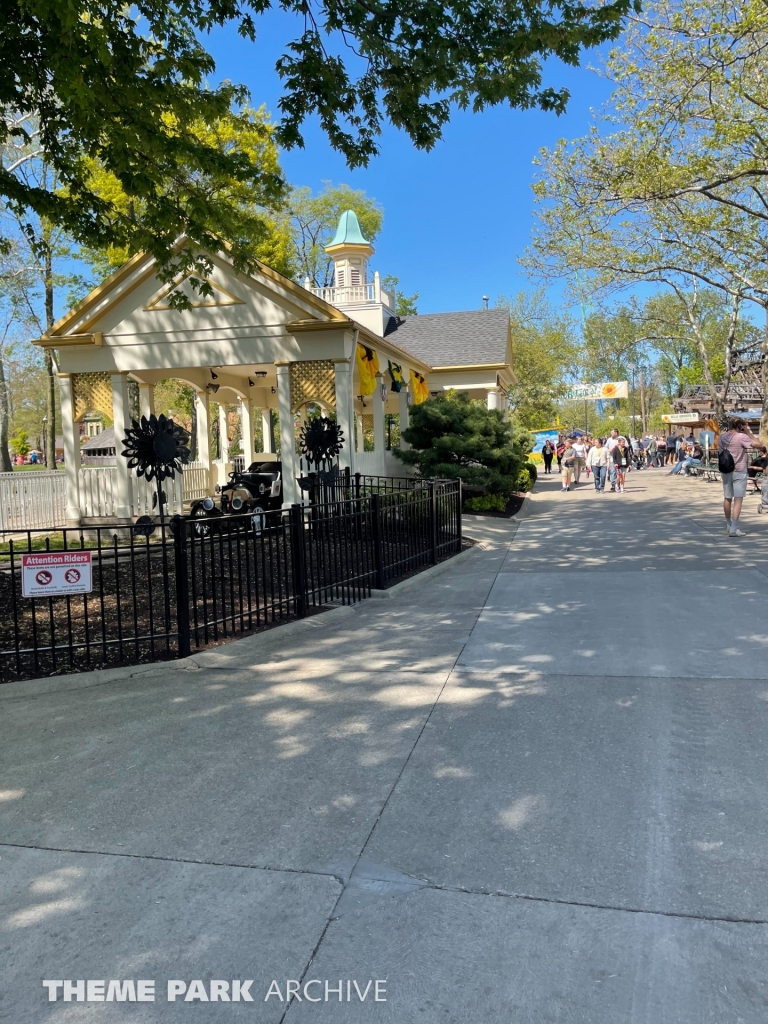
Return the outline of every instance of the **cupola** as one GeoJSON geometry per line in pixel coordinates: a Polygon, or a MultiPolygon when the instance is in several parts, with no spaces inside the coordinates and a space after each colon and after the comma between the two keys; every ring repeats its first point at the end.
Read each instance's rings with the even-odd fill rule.
{"type": "Polygon", "coordinates": [[[358,219],[354,211],[348,210],[341,215],[335,237],[325,249],[334,262],[334,287],[347,289],[367,285],[368,260],[375,250],[362,234],[358,219]]]}

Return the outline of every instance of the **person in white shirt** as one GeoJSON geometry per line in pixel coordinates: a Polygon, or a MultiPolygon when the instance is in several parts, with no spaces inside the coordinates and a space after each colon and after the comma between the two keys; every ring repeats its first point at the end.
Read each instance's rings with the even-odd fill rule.
{"type": "Polygon", "coordinates": [[[572,448],[576,454],[574,466],[574,483],[578,484],[580,480],[580,475],[585,465],[587,452],[583,439],[577,437],[573,442],[572,448]]]}
{"type": "Polygon", "coordinates": [[[605,486],[606,474],[609,462],[609,454],[607,448],[603,446],[602,439],[597,438],[594,445],[590,449],[586,458],[586,465],[591,468],[594,480],[595,488],[598,493],[604,492],[605,486]]]}
{"type": "MultiPolygon", "coordinates": [[[[615,493],[616,489],[617,471],[613,459],[609,457],[608,466],[608,471],[611,485],[610,490],[615,493]]],[[[606,441],[605,447],[610,455],[613,451],[618,444],[618,439],[619,435],[618,430],[613,429],[609,437],[606,441]]]]}

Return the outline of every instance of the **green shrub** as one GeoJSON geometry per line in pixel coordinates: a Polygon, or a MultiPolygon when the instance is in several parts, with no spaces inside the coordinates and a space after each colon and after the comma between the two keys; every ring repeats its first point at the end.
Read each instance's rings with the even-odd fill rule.
{"type": "Polygon", "coordinates": [[[535,482],[535,467],[533,467],[533,474],[529,466],[525,466],[520,471],[517,478],[517,490],[523,492],[527,492],[531,490],[535,482]]]}
{"type": "Polygon", "coordinates": [[[464,503],[464,510],[468,512],[487,512],[492,511],[501,512],[505,512],[507,504],[509,499],[507,495],[501,494],[487,494],[482,496],[467,499],[464,503]]]}
{"type": "Polygon", "coordinates": [[[534,443],[531,435],[505,422],[502,410],[488,410],[484,404],[470,399],[466,392],[448,392],[411,408],[409,428],[403,432],[403,437],[412,447],[406,450],[393,449],[393,454],[404,463],[414,467],[423,478],[461,478],[468,490],[502,497],[514,491],[519,474],[534,443]]]}

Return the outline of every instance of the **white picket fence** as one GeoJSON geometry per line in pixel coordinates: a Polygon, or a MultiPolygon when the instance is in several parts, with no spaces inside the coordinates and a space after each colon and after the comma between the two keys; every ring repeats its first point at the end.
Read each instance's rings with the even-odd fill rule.
{"type": "MultiPolygon", "coordinates": [[[[66,525],[66,476],[62,470],[53,472],[39,471],[0,473],[0,533],[30,529],[47,529],[66,525]]],[[[117,514],[117,491],[116,466],[112,465],[81,466],[79,483],[80,493],[79,503],[82,517],[113,519],[117,514]]],[[[191,463],[185,467],[182,476],[164,482],[163,489],[167,499],[168,514],[182,513],[185,504],[203,498],[209,494],[209,473],[201,463],[191,463]]],[[[156,492],[156,483],[132,476],[132,502],[134,515],[153,514],[153,497],[156,492]]]]}
{"type": "Polygon", "coordinates": [[[5,532],[17,530],[45,528],[65,525],[66,493],[65,474],[60,471],[32,471],[0,473],[0,531],[5,532]]]}

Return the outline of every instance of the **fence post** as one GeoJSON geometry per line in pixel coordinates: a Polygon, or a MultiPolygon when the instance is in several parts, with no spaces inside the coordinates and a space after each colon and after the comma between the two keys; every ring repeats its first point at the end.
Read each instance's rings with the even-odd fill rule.
{"type": "Polygon", "coordinates": [[[437,526],[437,498],[436,485],[434,481],[428,481],[429,505],[430,532],[431,544],[431,565],[437,564],[438,557],[437,526]]]}
{"type": "Polygon", "coordinates": [[[190,655],[189,581],[187,541],[187,521],[182,515],[176,519],[176,529],[174,533],[174,543],[178,640],[178,655],[181,659],[190,655]]]}
{"type": "Polygon", "coordinates": [[[355,499],[359,500],[360,496],[360,490],[361,472],[355,472],[355,499]]]}
{"type": "Polygon", "coordinates": [[[459,553],[462,549],[463,538],[462,527],[462,479],[457,476],[457,550],[459,553]]]}
{"type": "Polygon", "coordinates": [[[295,610],[297,617],[301,618],[306,616],[307,604],[307,587],[303,522],[303,510],[301,504],[292,504],[290,510],[290,530],[292,554],[293,585],[295,610]]]}
{"type": "Polygon", "coordinates": [[[371,514],[374,556],[374,564],[376,575],[376,587],[380,590],[385,589],[383,554],[381,507],[381,495],[376,492],[371,495],[371,514]]]}

